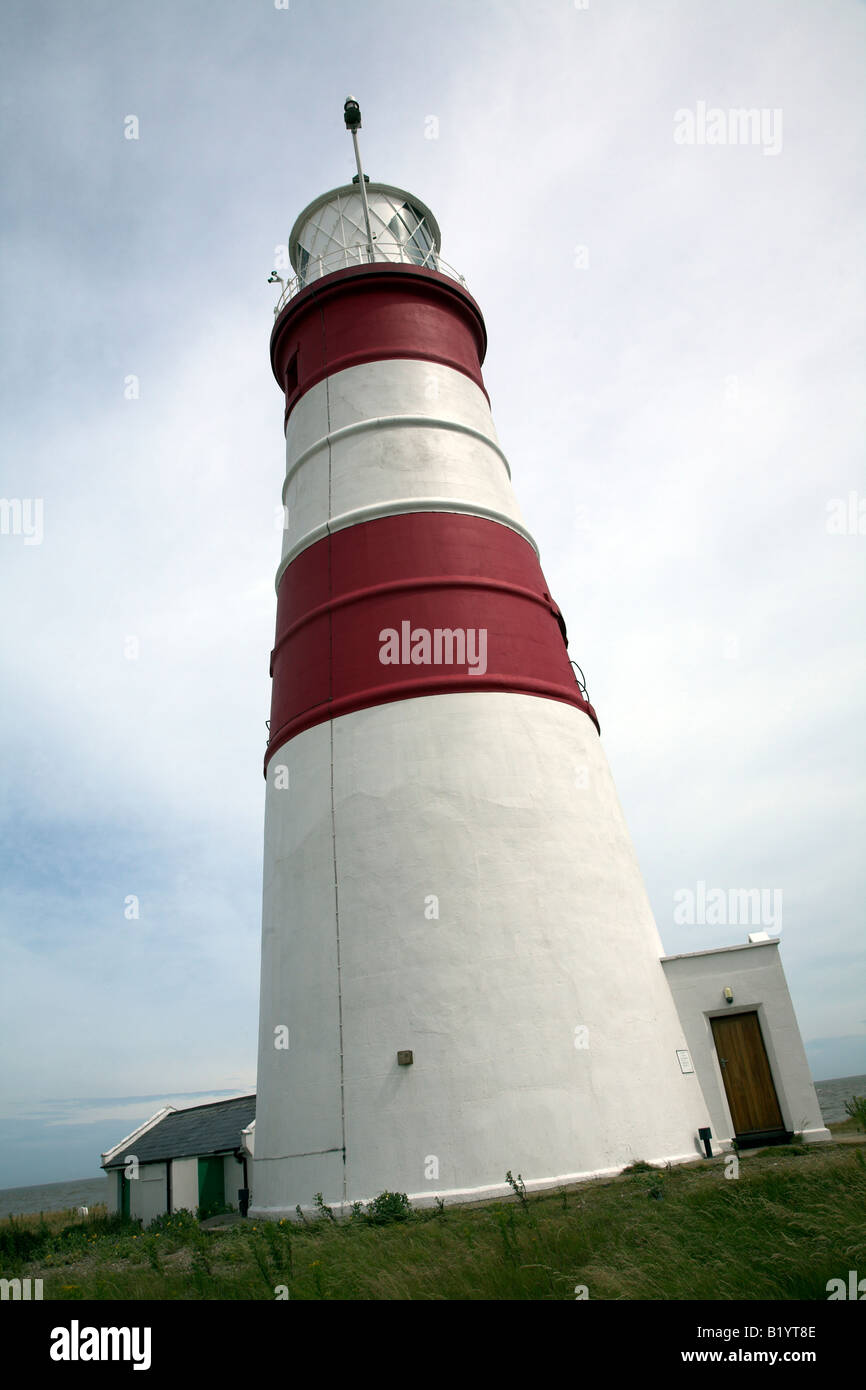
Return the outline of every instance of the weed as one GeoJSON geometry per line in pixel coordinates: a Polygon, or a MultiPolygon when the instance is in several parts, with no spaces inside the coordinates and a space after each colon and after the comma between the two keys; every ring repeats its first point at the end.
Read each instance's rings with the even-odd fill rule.
{"type": "Polygon", "coordinates": [[[866,1097],[853,1095],[850,1099],[845,1101],[845,1108],[847,1115],[857,1123],[859,1129],[866,1131],[866,1097]]]}
{"type": "Polygon", "coordinates": [[[514,1220],[514,1208],[510,1207],[507,1211],[500,1207],[495,1210],[495,1217],[503,1242],[505,1258],[512,1263],[517,1264],[519,1257],[518,1243],[514,1220]]]}
{"type": "Polygon", "coordinates": [[[325,1203],[321,1192],[314,1193],[314,1204],[321,1220],[330,1220],[333,1224],[337,1221],[332,1208],[325,1203]]]}
{"type": "Polygon", "coordinates": [[[249,1238],[249,1252],[259,1272],[267,1290],[272,1296],[274,1283],[279,1281],[274,1279],[268,1260],[267,1255],[260,1242],[251,1234],[249,1238]]]}
{"type": "Polygon", "coordinates": [[[193,1250],[191,1262],[193,1269],[205,1275],[210,1275],[212,1271],[212,1254],[208,1236],[203,1232],[199,1232],[198,1238],[193,1240],[193,1250]]]}
{"type": "Polygon", "coordinates": [[[521,1175],[519,1173],[516,1180],[509,1169],[506,1174],[506,1180],[524,1208],[527,1206],[526,1188],[521,1175]]]}
{"type": "Polygon", "coordinates": [[[198,1229],[198,1222],[193,1212],[188,1209],[184,1208],[170,1213],[164,1213],[155,1218],[148,1227],[148,1231],[152,1234],[159,1233],[169,1233],[178,1236],[198,1229]]]}
{"type": "Polygon", "coordinates": [[[145,1254],[152,1269],[157,1273],[161,1273],[161,1266],[156,1236],[154,1235],[149,1235],[141,1241],[140,1250],[145,1254]]]}

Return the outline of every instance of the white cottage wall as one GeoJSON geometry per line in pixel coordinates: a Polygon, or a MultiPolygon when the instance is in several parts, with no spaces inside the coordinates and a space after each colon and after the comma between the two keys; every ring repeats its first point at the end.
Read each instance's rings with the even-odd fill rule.
{"type": "Polygon", "coordinates": [[[194,1157],[172,1160],[172,1212],[185,1209],[195,1213],[198,1206],[198,1159],[194,1157]]]}
{"type": "Polygon", "coordinates": [[[140,1219],[145,1228],[158,1216],[166,1212],[166,1162],[149,1164],[141,1164],[137,1178],[130,1180],[130,1214],[133,1219],[140,1219]]]}

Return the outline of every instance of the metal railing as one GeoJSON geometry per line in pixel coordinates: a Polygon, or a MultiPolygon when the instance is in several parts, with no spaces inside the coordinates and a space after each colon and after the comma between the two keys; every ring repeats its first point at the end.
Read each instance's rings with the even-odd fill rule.
{"type": "Polygon", "coordinates": [[[372,263],[410,264],[442,273],[466,287],[465,278],[432,250],[426,253],[417,248],[400,243],[377,241],[372,248],[372,257],[368,245],[358,245],[339,249],[326,255],[311,256],[302,273],[284,282],[274,271],[268,283],[281,283],[283,288],[274,310],[275,318],[297,293],[318,279],[335,271],[372,263]]]}

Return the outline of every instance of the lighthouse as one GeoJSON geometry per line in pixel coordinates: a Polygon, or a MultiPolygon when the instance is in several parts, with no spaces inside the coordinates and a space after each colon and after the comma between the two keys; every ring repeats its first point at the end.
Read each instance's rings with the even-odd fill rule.
{"type": "Polygon", "coordinates": [[[294,278],[283,287],[270,342],[271,366],[284,399],[286,466],[267,750],[258,1090],[251,1212],[284,1217],[311,1208],[316,1193],[338,1211],[388,1190],[406,1193],[414,1204],[477,1199],[506,1192],[509,1169],[532,1190],[621,1169],[632,1161],[675,1162],[696,1157],[708,1112],[661,962],[662,946],[601,743],[599,719],[568,649],[566,624],[545,579],[538,545],[521,514],[482,378],[487,336],[482,312],[462,276],[440,257],[440,230],[432,211],[412,192],[366,179],[357,147],[361,113],[351,97],[344,110],[358,165],[353,181],[319,196],[298,215],[288,243],[294,278]]]}

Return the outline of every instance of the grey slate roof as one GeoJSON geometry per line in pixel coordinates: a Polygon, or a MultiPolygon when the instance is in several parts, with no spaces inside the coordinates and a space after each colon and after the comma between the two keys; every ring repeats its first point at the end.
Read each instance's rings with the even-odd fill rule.
{"type": "MultiPolygon", "coordinates": [[[[141,1164],[175,1158],[201,1156],[235,1151],[241,1147],[241,1131],[255,1119],[257,1096],[251,1095],[172,1112],[144,1134],[130,1142],[127,1151],[135,1154],[141,1164]]],[[[103,1166],[106,1170],[123,1166],[126,1152],[120,1151],[103,1166]]]]}

